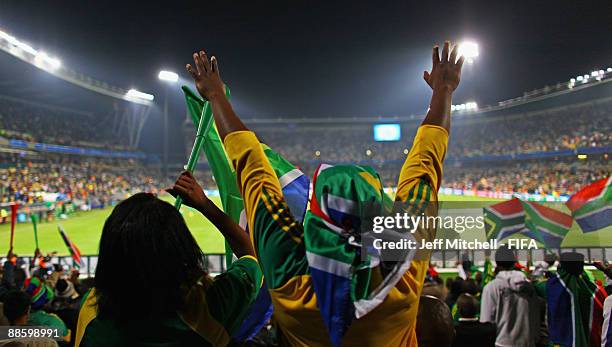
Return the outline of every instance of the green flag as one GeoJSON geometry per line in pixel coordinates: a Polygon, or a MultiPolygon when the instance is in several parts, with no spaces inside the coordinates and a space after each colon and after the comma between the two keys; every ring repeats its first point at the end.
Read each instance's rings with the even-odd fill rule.
{"type": "MultiPolygon", "coordinates": [[[[222,205],[224,212],[230,216],[235,222],[239,223],[241,213],[244,208],[242,198],[237,183],[236,174],[231,164],[228,160],[220,137],[214,123],[212,112],[202,112],[206,109],[211,109],[207,102],[202,99],[186,86],[183,86],[182,89],[185,95],[186,103],[190,114],[195,125],[199,126],[202,116],[204,124],[214,124],[208,127],[203,134],[203,149],[218,187],[222,205]]],[[[232,252],[226,243],[226,264],[229,265],[232,261],[232,252]]],[[[226,93],[229,98],[229,88],[226,88],[226,93]]]]}

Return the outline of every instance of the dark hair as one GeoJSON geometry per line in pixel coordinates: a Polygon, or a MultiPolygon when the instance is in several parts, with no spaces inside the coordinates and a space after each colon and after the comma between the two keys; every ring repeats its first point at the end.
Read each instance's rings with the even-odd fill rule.
{"type": "Polygon", "coordinates": [[[148,317],[167,314],[175,311],[183,305],[182,286],[188,285],[204,273],[204,261],[202,252],[186,225],[181,215],[172,205],[146,193],[138,193],[118,204],[105,222],[100,241],[98,260],[95,276],[95,291],[99,315],[116,319],[128,319],[132,317],[148,317]]]}
{"type": "Polygon", "coordinates": [[[30,297],[25,292],[17,290],[12,290],[6,293],[3,297],[3,313],[9,321],[13,325],[15,321],[27,313],[30,306],[30,297]]]}
{"type": "Polygon", "coordinates": [[[498,248],[495,255],[495,260],[497,267],[501,270],[510,270],[514,269],[516,262],[517,264],[516,256],[515,252],[507,246],[505,245],[498,248]]]}
{"type": "Polygon", "coordinates": [[[68,282],[64,279],[58,279],[57,283],[56,284],[55,289],[59,292],[63,292],[68,286],[68,282]]]}
{"type": "Polygon", "coordinates": [[[424,347],[451,347],[455,335],[454,324],[449,307],[442,301],[436,297],[428,296],[421,296],[419,302],[416,324],[415,330],[419,346],[424,347]]]}
{"type": "Polygon", "coordinates": [[[460,317],[465,318],[475,318],[479,311],[479,305],[478,301],[474,296],[470,294],[464,293],[459,296],[456,303],[457,307],[460,317]]]}

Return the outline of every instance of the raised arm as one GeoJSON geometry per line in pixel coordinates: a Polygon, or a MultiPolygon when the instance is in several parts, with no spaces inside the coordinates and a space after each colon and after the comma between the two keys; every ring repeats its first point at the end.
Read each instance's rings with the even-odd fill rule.
{"type": "Polygon", "coordinates": [[[247,233],[226,214],[215,205],[211,200],[207,198],[201,187],[190,172],[184,171],[175,184],[173,188],[167,190],[171,195],[175,196],[180,195],[183,199],[185,204],[196,209],[212,222],[223,235],[227,241],[235,255],[239,258],[246,255],[254,255],[250,240],[247,233]]]}
{"type": "Polygon", "coordinates": [[[459,84],[464,57],[462,55],[457,61],[457,44],[453,47],[449,56],[449,48],[450,44],[447,40],[444,44],[441,57],[439,54],[439,48],[437,45],[433,48],[432,59],[432,72],[424,71],[424,79],[433,91],[427,115],[422,124],[425,125],[434,125],[443,127],[448,133],[450,129],[451,99],[452,94],[459,84]]]}
{"type": "Polygon", "coordinates": [[[457,46],[453,47],[449,54],[450,43],[446,40],[440,57],[438,45],[433,48],[432,59],[432,71],[424,71],[424,79],[433,91],[428,112],[416,135],[410,152],[402,168],[397,190],[396,199],[401,201],[422,204],[435,200],[442,178],[442,164],[447,150],[450,121],[452,95],[459,83],[464,57],[457,58],[457,46]]]}
{"type": "Polygon", "coordinates": [[[186,68],[193,78],[200,94],[211,103],[211,105],[216,125],[222,142],[229,133],[237,131],[248,130],[233,110],[232,106],[226,96],[225,91],[224,84],[220,77],[217,59],[213,56],[210,61],[203,50],[198,53],[194,53],[193,56],[195,68],[190,64],[186,64],[186,68]]]}

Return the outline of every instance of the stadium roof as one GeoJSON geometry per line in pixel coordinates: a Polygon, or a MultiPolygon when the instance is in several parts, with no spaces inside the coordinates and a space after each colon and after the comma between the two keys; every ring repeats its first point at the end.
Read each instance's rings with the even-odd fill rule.
{"type": "Polygon", "coordinates": [[[43,105],[52,105],[69,109],[77,113],[89,114],[107,110],[111,107],[113,99],[85,89],[70,83],[52,75],[47,72],[5,53],[0,53],[0,95],[7,97],[43,105]]]}

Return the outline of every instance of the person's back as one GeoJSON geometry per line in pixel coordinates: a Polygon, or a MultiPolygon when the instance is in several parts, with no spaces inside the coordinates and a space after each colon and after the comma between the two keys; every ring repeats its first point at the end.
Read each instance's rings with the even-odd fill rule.
{"type": "Polygon", "coordinates": [[[501,269],[493,281],[486,285],[483,289],[481,304],[480,322],[487,322],[494,323],[497,329],[496,346],[535,346],[540,334],[540,305],[533,286],[522,272],[513,270],[515,260],[509,261],[498,260],[498,256],[504,254],[514,258],[513,252],[503,248],[499,248],[496,255],[496,261],[501,269]]]}
{"type": "Polygon", "coordinates": [[[459,320],[455,326],[455,338],[453,343],[453,347],[494,347],[496,338],[496,326],[492,323],[481,323],[477,317],[479,311],[478,300],[473,296],[469,294],[461,294],[456,303],[459,316],[459,320]]]}
{"type": "Polygon", "coordinates": [[[101,238],[98,264],[96,269],[95,286],[85,295],[78,320],[76,346],[208,346],[227,345],[230,341],[232,332],[240,325],[261,284],[261,272],[256,260],[251,256],[238,253],[240,257],[226,272],[212,279],[204,272],[203,255],[180,214],[174,207],[149,194],[140,193],[133,196],[117,205],[105,223],[101,238]],[[134,271],[129,270],[127,266],[134,267],[134,271]]]}
{"type": "MultiPolygon", "coordinates": [[[[204,51],[193,54],[195,66],[187,65],[187,69],[193,78],[200,94],[211,104],[217,129],[227,155],[236,172],[239,190],[244,202],[246,219],[255,252],[260,262],[274,307],[274,317],[284,344],[296,346],[381,346],[416,346],[415,326],[420,294],[429,263],[430,251],[418,252],[414,259],[405,252],[403,258],[386,268],[379,255],[361,254],[368,246],[360,238],[373,229],[361,230],[362,214],[367,209],[371,218],[387,203],[379,176],[370,168],[353,165],[320,165],[313,180],[310,207],[303,224],[292,215],[284,198],[280,181],[255,134],[244,125],[233,111],[220,76],[216,58],[209,60],[204,51]]],[[[409,206],[413,214],[437,215],[437,195],[442,178],[442,163],[446,153],[450,128],[451,97],[459,82],[464,57],[457,57],[457,47],[450,49],[450,42],[445,42],[441,56],[437,45],[432,53],[433,69],[422,76],[433,91],[429,110],[415,137],[412,149],[401,170],[395,201],[409,206]]],[[[419,228],[410,238],[429,241],[435,237],[435,228],[419,228]]],[[[402,237],[409,238],[410,231],[406,230],[402,237]]]]}

